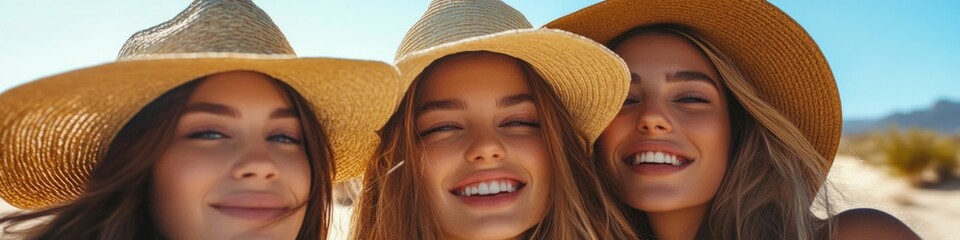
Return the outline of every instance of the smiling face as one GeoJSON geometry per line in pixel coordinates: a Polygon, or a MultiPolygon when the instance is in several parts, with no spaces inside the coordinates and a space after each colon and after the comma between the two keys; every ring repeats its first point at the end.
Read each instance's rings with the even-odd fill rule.
{"type": "Polygon", "coordinates": [[[503,55],[490,53],[469,53],[446,59],[421,80],[417,99],[416,130],[422,140],[424,161],[422,170],[428,187],[432,211],[436,214],[445,238],[452,239],[505,239],[518,237],[542,220],[546,210],[550,175],[546,148],[542,139],[538,113],[527,81],[516,59],[503,55]]]}
{"type": "Polygon", "coordinates": [[[302,207],[308,196],[311,178],[307,155],[301,143],[303,138],[299,118],[281,88],[266,76],[255,72],[235,71],[208,76],[195,90],[178,122],[171,144],[154,165],[150,204],[154,220],[165,237],[173,239],[218,239],[249,238],[294,239],[300,229],[306,207],[302,207]]]}
{"type": "Polygon", "coordinates": [[[724,175],[728,160],[731,131],[726,98],[719,81],[719,74],[704,54],[687,40],[677,35],[660,33],[645,33],[628,38],[615,48],[615,52],[625,60],[633,76],[628,97],[620,112],[599,138],[598,149],[605,171],[619,183],[618,196],[629,206],[648,212],[665,212],[695,208],[704,211],[716,193],[724,175]]]}

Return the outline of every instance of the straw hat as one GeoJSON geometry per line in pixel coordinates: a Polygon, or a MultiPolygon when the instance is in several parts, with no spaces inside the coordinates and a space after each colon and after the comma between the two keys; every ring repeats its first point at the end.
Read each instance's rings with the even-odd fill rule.
{"type": "Polygon", "coordinates": [[[802,27],[780,9],[765,1],[713,0],[709,1],[691,0],[610,0],[593,5],[550,22],[544,27],[561,29],[577,33],[601,43],[607,43],[626,32],[641,27],[665,23],[680,24],[700,34],[733,60],[763,99],[777,109],[797,126],[820,154],[828,160],[827,167],[833,161],[840,137],[842,117],[838,89],[830,68],[818,46],[802,27]]]}
{"type": "Polygon", "coordinates": [[[82,193],[90,170],[103,155],[118,131],[144,106],[167,91],[186,82],[216,73],[237,70],[249,70],[263,73],[289,84],[310,102],[331,142],[337,166],[337,181],[361,174],[361,163],[370,157],[378,140],[375,131],[386,122],[402,92],[396,78],[398,74],[392,66],[381,62],[319,58],[297,58],[284,36],[268,16],[249,0],[197,0],[172,20],[136,33],[123,46],[117,61],[64,73],[34,81],[12,89],[0,95],[0,196],[14,206],[27,209],[46,208],[72,200],[82,193]]]}
{"type": "Polygon", "coordinates": [[[437,59],[456,53],[470,51],[488,51],[508,55],[527,62],[554,90],[573,117],[575,124],[591,144],[617,114],[627,94],[629,82],[629,72],[621,59],[603,46],[583,37],[565,31],[549,29],[534,29],[522,14],[499,0],[436,0],[431,2],[423,16],[410,29],[398,49],[396,63],[401,73],[401,81],[407,86],[428,66],[437,59]]]}

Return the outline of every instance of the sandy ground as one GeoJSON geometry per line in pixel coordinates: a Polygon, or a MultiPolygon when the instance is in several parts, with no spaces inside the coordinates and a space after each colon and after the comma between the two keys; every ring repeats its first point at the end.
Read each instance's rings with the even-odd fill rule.
{"type": "MultiPolygon", "coordinates": [[[[828,192],[836,212],[847,209],[866,207],[879,209],[889,213],[901,219],[924,239],[956,239],[960,234],[960,181],[953,181],[930,189],[918,189],[908,186],[904,181],[888,176],[884,170],[864,163],[855,158],[847,156],[839,156],[835,161],[828,178],[833,187],[828,192]]],[[[331,227],[330,239],[345,239],[348,234],[351,208],[336,206],[334,210],[334,222],[331,227]]],[[[4,213],[17,210],[4,202],[0,202],[0,213],[4,213]]]]}
{"type": "Polygon", "coordinates": [[[828,178],[834,189],[828,193],[837,212],[847,209],[864,207],[880,209],[895,216],[904,222],[924,239],[956,239],[960,234],[960,181],[953,180],[931,188],[919,189],[911,187],[904,180],[888,176],[885,170],[865,163],[853,157],[847,156],[838,156],[835,161],[828,178]]]}

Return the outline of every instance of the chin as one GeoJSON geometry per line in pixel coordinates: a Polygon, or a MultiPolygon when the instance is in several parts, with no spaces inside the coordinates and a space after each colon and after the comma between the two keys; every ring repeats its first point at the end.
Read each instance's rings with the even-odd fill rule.
{"type": "MultiPolygon", "coordinates": [[[[526,229],[522,230],[511,229],[507,227],[493,226],[489,226],[484,229],[479,229],[472,231],[458,233],[457,235],[445,236],[445,238],[455,237],[461,239],[510,239],[518,237],[523,235],[526,231],[526,229]]],[[[444,235],[450,235],[449,233],[444,235]]]]}

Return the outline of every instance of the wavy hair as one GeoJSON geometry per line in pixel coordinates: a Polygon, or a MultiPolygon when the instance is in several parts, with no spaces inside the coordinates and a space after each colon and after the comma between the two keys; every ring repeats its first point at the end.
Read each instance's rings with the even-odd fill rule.
{"type": "MultiPolygon", "coordinates": [[[[791,121],[764,100],[734,62],[696,32],[681,26],[670,24],[661,24],[632,30],[608,43],[608,48],[613,49],[626,39],[643,34],[670,34],[680,36],[699,48],[704,53],[720,74],[720,83],[727,91],[732,137],[730,159],[722,181],[697,232],[697,239],[824,239],[834,236],[835,222],[818,218],[810,209],[816,204],[831,215],[832,211],[826,191],[818,191],[823,186],[831,163],[819,153],[791,121]]],[[[654,236],[644,213],[621,203],[620,207],[641,236],[654,236]]]]}
{"type": "MultiPolygon", "coordinates": [[[[636,239],[630,226],[617,209],[614,200],[600,183],[597,167],[591,162],[588,142],[572,123],[572,118],[551,87],[524,61],[516,59],[528,80],[541,122],[542,135],[547,149],[551,174],[551,198],[547,200],[547,210],[543,220],[525,233],[525,239],[636,239]]],[[[430,200],[424,183],[421,142],[415,130],[415,102],[419,82],[441,63],[447,59],[475,54],[499,54],[488,52],[463,52],[443,57],[435,61],[421,73],[408,90],[399,107],[380,133],[382,141],[373,160],[368,163],[362,191],[356,208],[351,237],[355,239],[443,239],[440,225],[430,207],[430,200]],[[404,165],[398,166],[404,160],[404,165]]]]}
{"type": "MultiPolygon", "coordinates": [[[[121,130],[111,143],[106,152],[90,172],[85,191],[75,200],[66,204],[32,212],[14,213],[0,217],[0,225],[5,224],[2,233],[19,236],[26,239],[163,239],[152,219],[149,204],[149,195],[154,163],[170,145],[176,125],[189,98],[204,79],[200,78],[186,83],[168,91],[140,110],[121,130]]],[[[272,80],[282,90],[298,113],[304,135],[304,145],[310,165],[311,183],[309,196],[305,204],[306,212],[297,239],[326,239],[331,201],[331,186],[334,164],[330,146],[311,105],[291,87],[277,80],[272,80]]]]}

